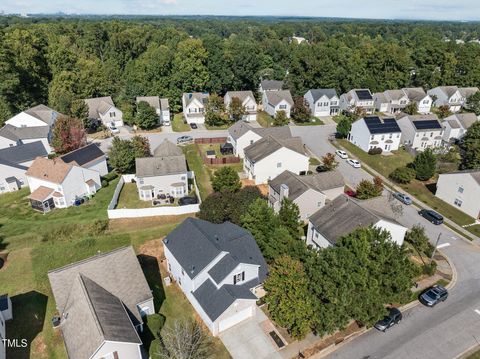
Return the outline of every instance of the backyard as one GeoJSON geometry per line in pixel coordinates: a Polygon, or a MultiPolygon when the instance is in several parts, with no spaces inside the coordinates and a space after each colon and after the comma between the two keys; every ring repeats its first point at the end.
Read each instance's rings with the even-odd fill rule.
{"type": "Polygon", "coordinates": [[[274,119],[270,115],[263,111],[258,111],[257,116],[257,122],[263,127],[272,127],[274,119]]]}
{"type": "MultiPolygon", "coordinates": [[[[125,208],[134,209],[145,208],[149,208],[153,207],[151,200],[147,201],[140,200],[139,197],[137,188],[136,184],[132,183],[125,183],[123,186],[119,196],[118,202],[116,208],[119,209],[125,208]]],[[[161,204],[160,206],[178,206],[178,200],[176,200],[172,203],[161,204]]]]}

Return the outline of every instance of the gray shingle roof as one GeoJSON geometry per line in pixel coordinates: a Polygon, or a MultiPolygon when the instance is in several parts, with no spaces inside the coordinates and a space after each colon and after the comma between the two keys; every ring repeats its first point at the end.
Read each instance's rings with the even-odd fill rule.
{"type": "Polygon", "coordinates": [[[427,95],[427,94],[423,88],[419,87],[415,88],[404,88],[402,89],[405,93],[409,99],[411,101],[415,101],[417,102],[423,100],[427,95]]]}
{"type": "Polygon", "coordinates": [[[383,92],[387,100],[392,100],[397,101],[404,97],[406,95],[403,90],[387,90],[383,92]]]}
{"type": "Polygon", "coordinates": [[[24,111],[26,113],[42,121],[48,125],[51,126],[60,114],[55,111],[47,106],[41,104],[24,111]]]}
{"type": "Polygon", "coordinates": [[[239,264],[237,260],[231,255],[227,254],[213,267],[207,272],[218,285],[225,277],[227,275],[233,271],[239,264]]]}
{"type": "Polygon", "coordinates": [[[0,129],[0,136],[8,139],[14,141],[29,139],[36,139],[47,138],[51,129],[47,126],[23,127],[17,127],[7,124],[0,129]]]}
{"type": "Polygon", "coordinates": [[[165,139],[160,145],[156,147],[153,153],[155,157],[160,157],[179,156],[183,155],[183,153],[181,149],[173,143],[167,139],[165,139]]]}
{"type": "MultiPolygon", "coordinates": [[[[455,114],[445,118],[445,121],[447,121],[452,125],[452,122],[458,123],[465,129],[467,129],[476,122],[478,121],[478,119],[475,113],[458,113],[460,114],[455,114]]],[[[452,128],[457,128],[459,127],[454,127],[452,126],[452,128]]]]}
{"type": "Polygon", "coordinates": [[[87,99],[84,100],[87,105],[88,109],[88,114],[89,118],[98,119],[100,116],[100,114],[103,114],[111,108],[114,104],[112,99],[109,95],[104,97],[100,97],[87,99]]]}
{"type": "Polygon", "coordinates": [[[267,91],[265,94],[267,100],[269,104],[273,106],[277,105],[284,100],[293,107],[294,103],[293,99],[289,90],[281,90],[279,91],[267,91]]]}
{"type": "Polygon", "coordinates": [[[169,110],[169,100],[166,98],[161,98],[160,101],[161,110],[169,110]]]}
{"type": "Polygon", "coordinates": [[[16,164],[19,164],[27,162],[32,161],[37,157],[46,157],[48,154],[43,145],[41,141],[37,141],[31,143],[23,144],[16,146],[0,149],[0,161],[5,161],[16,164]]]}
{"type": "Polygon", "coordinates": [[[463,97],[467,99],[472,95],[479,91],[478,87],[459,87],[458,89],[460,93],[462,96],[463,97]]]}
{"type": "Polygon", "coordinates": [[[305,155],[303,143],[300,137],[293,137],[285,139],[279,139],[270,135],[268,135],[250,145],[244,149],[245,156],[254,163],[259,161],[267,157],[271,154],[284,147],[301,154],[305,155]]]}
{"type": "Polygon", "coordinates": [[[239,99],[242,103],[248,98],[251,98],[254,102],[255,100],[255,98],[252,91],[229,91],[225,94],[228,95],[233,99],[235,97],[239,99]]]}
{"type": "Polygon", "coordinates": [[[157,157],[136,158],[136,177],[148,177],[168,175],[186,173],[187,171],[185,156],[181,155],[179,156],[157,157]]]}
{"type": "Polygon", "coordinates": [[[207,93],[193,92],[195,93],[184,93],[183,96],[185,103],[185,105],[189,105],[194,99],[197,99],[200,103],[205,104],[207,103],[209,96],[209,94],[207,93]]]}
{"type": "Polygon", "coordinates": [[[470,175],[480,186],[480,170],[476,169],[478,170],[467,170],[452,172],[440,174],[440,176],[449,175],[470,175]]]}
{"type": "Polygon", "coordinates": [[[70,163],[74,162],[80,166],[82,166],[105,156],[105,154],[96,144],[92,143],[63,155],[59,158],[66,163],[70,163]]]}
{"type": "Polygon", "coordinates": [[[140,97],[136,97],[136,103],[138,104],[141,102],[145,102],[155,109],[160,109],[160,100],[158,96],[138,96],[140,97]]]}
{"type": "Polygon", "coordinates": [[[262,80],[261,82],[261,86],[264,91],[271,91],[282,90],[284,83],[283,81],[273,80],[262,80]]]}
{"type": "Polygon", "coordinates": [[[336,96],[337,96],[337,93],[335,89],[329,88],[331,89],[311,89],[310,92],[312,95],[314,102],[318,101],[322,96],[326,96],[327,98],[331,99],[336,96]]]}
{"type": "Polygon", "coordinates": [[[245,122],[241,121],[237,121],[236,123],[231,126],[228,130],[229,135],[235,140],[241,137],[249,131],[252,131],[263,137],[270,135],[276,138],[282,139],[286,139],[292,137],[291,131],[289,127],[287,126],[274,127],[264,128],[253,127],[253,126],[245,122]]]}

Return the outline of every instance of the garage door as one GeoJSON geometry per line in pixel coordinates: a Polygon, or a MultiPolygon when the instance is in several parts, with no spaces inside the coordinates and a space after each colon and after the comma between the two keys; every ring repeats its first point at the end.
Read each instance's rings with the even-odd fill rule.
{"type": "Polygon", "coordinates": [[[221,332],[241,322],[242,321],[251,317],[253,313],[252,312],[253,307],[248,307],[234,314],[229,317],[224,319],[219,322],[219,332],[221,332]]]}

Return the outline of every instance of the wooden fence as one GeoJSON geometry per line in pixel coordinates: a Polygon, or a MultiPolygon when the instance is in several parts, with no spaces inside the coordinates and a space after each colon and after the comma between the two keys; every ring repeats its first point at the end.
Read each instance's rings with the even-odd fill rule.
{"type": "Polygon", "coordinates": [[[218,137],[214,138],[195,138],[195,143],[198,144],[211,144],[224,143],[227,141],[227,137],[218,137]]]}

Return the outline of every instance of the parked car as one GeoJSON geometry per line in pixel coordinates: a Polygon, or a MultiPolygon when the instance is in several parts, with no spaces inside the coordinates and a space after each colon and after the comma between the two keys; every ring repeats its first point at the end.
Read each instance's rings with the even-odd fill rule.
{"type": "Polygon", "coordinates": [[[346,189],[345,194],[350,197],[355,198],[357,194],[356,193],[354,190],[347,190],[346,189]]]}
{"type": "Polygon", "coordinates": [[[198,127],[196,123],[190,123],[190,127],[193,129],[197,129],[198,127]]]}
{"type": "Polygon", "coordinates": [[[393,194],[394,198],[398,199],[401,202],[407,205],[411,205],[412,203],[412,201],[410,197],[406,195],[399,192],[397,192],[393,194]]]}
{"type": "Polygon", "coordinates": [[[432,210],[429,210],[423,209],[418,212],[419,214],[420,215],[432,223],[436,225],[439,225],[443,223],[443,216],[442,216],[438,213],[432,210]]]}
{"type": "Polygon", "coordinates": [[[120,133],[120,130],[114,126],[109,126],[108,128],[112,134],[116,134],[120,133]]]}
{"type": "Polygon", "coordinates": [[[328,170],[324,165],[320,165],[316,167],[316,172],[318,173],[327,172],[328,170]]]}
{"type": "Polygon", "coordinates": [[[422,293],[419,297],[419,301],[423,304],[429,307],[433,307],[440,302],[441,302],[445,301],[448,297],[448,293],[447,289],[442,286],[438,285],[434,285],[422,293]]]}
{"type": "Polygon", "coordinates": [[[335,154],[338,156],[343,159],[347,159],[348,158],[348,154],[345,151],[341,150],[337,150],[336,149],[335,154]]]}
{"type": "Polygon", "coordinates": [[[196,197],[192,197],[186,196],[188,197],[184,197],[180,198],[178,202],[179,206],[194,204],[197,204],[198,202],[198,201],[196,197]]]}
{"type": "Polygon", "coordinates": [[[354,159],[347,159],[347,163],[351,165],[352,167],[357,168],[361,168],[361,165],[359,161],[354,159]]]}
{"type": "Polygon", "coordinates": [[[177,144],[183,144],[192,143],[193,141],[193,137],[186,135],[177,138],[177,144]]]}
{"type": "Polygon", "coordinates": [[[375,324],[374,327],[378,330],[385,332],[386,330],[394,325],[399,323],[402,319],[402,314],[399,309],[392,307],[393,308],[389,308],[389,314],[375,324]]]}

